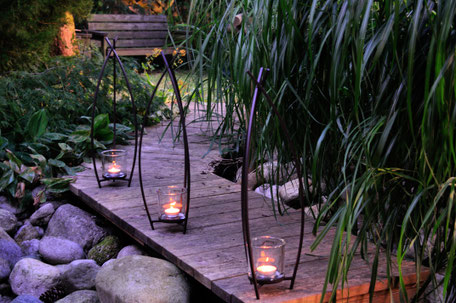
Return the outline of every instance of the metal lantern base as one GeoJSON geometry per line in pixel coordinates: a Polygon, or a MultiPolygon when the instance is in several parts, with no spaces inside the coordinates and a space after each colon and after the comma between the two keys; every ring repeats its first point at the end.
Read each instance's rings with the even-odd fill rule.
{"type": "MultiPolygon", "coordinates": [[[[277,274],[273,277],[264,276],[259,274],[256,275],[256,280],[259,285],[272,284],[279,283],[285,280],[289,280],[281,273],[275,273],[277,274]]],[[[251,275],[249,275],[249,279],[252,284],[254,281],[251,275]]]]}
{"type": "Polygon", "coordinates": [[[126,174],[122,172],[117,174],[105,173],[101,176],[104,178],[100,181],[118,180],[125,180],[126,176],[126,174]]]}
{"type": "Polygon", "coordinates": [[[185,215],[181,213],[182,214],[179,214],[174,217],[172,217],[168,215],[162,214],[157,221],[153,221],[155,224],[155,222],[172,223],[183,223],[185,220],[185,215]]]}

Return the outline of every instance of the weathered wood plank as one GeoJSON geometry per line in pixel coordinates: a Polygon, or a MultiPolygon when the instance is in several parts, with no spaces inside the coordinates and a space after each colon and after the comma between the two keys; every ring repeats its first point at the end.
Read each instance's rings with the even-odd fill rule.
{"type": "Polygon", "coordinates": [[[161,30],[159,31],[167,30],[167,23],[128,23],[106,22],[101,23],[89,23],[89,30],[101,31],[105,32],[114,31],[150,31],[161,30]]]}
{"type": "Polygon", "coordinates": [[[116,14],[91,14],[88,19],[89,22],[167,22],[165,15],[150,15],[116,14]]]}
{"type": "MultiPolygon", "coordinates": [[[[154,224],[155,230],[152,230],[146,216],[139,188],[137,169],[130,189],[120,182],[105,184],[100,190],[95,181],[93,169],[89,165],[87,170],[79,174],[77,183],[71,185],[71,190],[81,198],[88,205],[138,241],[153,249],[210,289],[226,302],[257,302],[253,289],[247,278],[247,267],[243,242],[240,199],[240,186],[207,172],[209,162],[215,158],[215,152],[202,159],[209,149],[207,137],[199,135],[200,125],[189,130],[189,137],[191,152],[191,203],[187,234],[182,235],[182,225],[159,223],[154,224]]],[[[306,218],[304,245],[297,279],[294,290],[288,290],[289,282],[265,286],[260,289],[262,298],[261,302],[320,302],[322,285],[325,278],[329,255],[335,231],[330,230],[326,238],[313,252],[309,249],[316,237],[312,234],[313,221],[306,218]]],[[[153,219],[158,216],[156,189],[163,186],[183,183],[183,149],[182,142],[176,142],[167,132],[162,140],[157,140],[167,125],[159,125],[148,130],[144,143],[142,156],[143,178],[147,200],[153,219]]],[[[257,236],[266,234],[280,237],[286,239],[285,273],[290,275],[298,249],[300,212],[290,209],[289,214],[275,218],[270,206],[272,202],[253,192],[249,192],[249,210],[251,234],[257,236]]],[[[358,253],[354,259],[344,291],[338,291],[338,302],[369,302],[370,265],[358,253]]],[[[393,284],[391,292],[386,282],[386,260],[382,255],[379,266],[379,279],[376,285],[374,303],[388,302],[389,296],[397,297],[398,293],[397,285],[393,284]]],[[[409,294],[413,294],[415,286],[415,269],[413,263],[406,263],[403,269],[409,294]]],[[[368,251],[370,257],[374,251],[371,246],[368,251]]],[[[324,302],[329,301],[329,293],[324,297],[324,302]]],[[[133,150],[131,145],[126,149],[133,150]]]]}
{"type": "MultiPolygon", "coordinates": [[[[120,42],[123,39],[148,39],[152,38],[159,39],[164,39],[168,36],[168,32],[165,30],[143,31],[136,31],[133,33],[129,31],[111,31],[110,29],[109,33],[107,30],[108,36],[109,38],[113,38],[118,37],[120,42]]],[[[117,46],[121,46],[119,45],[117,44],[117,46]]]]}
{"type": "MultiPolygon", "coordinates": [[[[116,48],[116,50],[119,56],[150,56],[154,54],[154,48],[116,48]]],[[[170,54],[172,53],[172,49],[168,48],[163,48],[163,46],[161,46],[162,50],[165,54],[170,54]]]]}
{"type": "Polygon", "coordinates": [[[154,38],[152,39],[138,39],[132,35],[132,39],[121,39],[117,40],[116,45],[116,47],[122,48],[135,47],[139,47],[143,48],[148,47],[160,47],[164,45],[165,41],[165,37],[160,38],[152,35],[148,38],[154,38]]]}

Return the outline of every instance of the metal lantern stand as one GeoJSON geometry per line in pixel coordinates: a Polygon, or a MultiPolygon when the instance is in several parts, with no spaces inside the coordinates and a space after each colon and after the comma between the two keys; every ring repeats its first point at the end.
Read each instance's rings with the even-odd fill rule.
{"type": "Polygon", "coordinates": [[[250,120],[248,126],[242,170],[241,201],[241,206],[243,233],[247,259],[250,269],[250,280],[254,287],[256,298],[260,300],[259,286],[266,284],[277,283],[286,280],[290,280],[290,289],[293,289],[302,250],[304,233],[304,220],[305,218],[303,198],[304,189],[302,179],[301,165],[297,153],[286,126],[275,105],[270,97],[266,92],[263,85],[268,69],[261,68],[257,80],[249,70],[248,73],[255,85],[255,89],[250,112],[250,120]],[[295,163],[297,173],[299,182],[299,198],[301,206],[301,219],[299,247],[293,272],[291,276],[278,275],[277,278],[266,280],[259,280],[256,272],[252,249],[252,241],[250,233],[248,206],[248,173],[252,131],[254,124],[257,100],[260,93],[263,95],[279,121],[281,129],[284,133],[295,163]]]}
{"type": "MultiPolygon", "coordinates": [[[[136,108],[130,84],[123,65],[116,51],[116,45],[117,37],[113,39],[112,44],[108,37],[105,37],[108,47],[106,51],[107,55],[104,61],[99,75],[94,97],[92,108],[91,134],[91,148],[92,160],[95,174],[99,188],[101,188],[101,182],[108,181],[128,181],[128,187],[130,187],[134,170],[138,146],[138,129],[137,125],[136,108]],[[116,106],[116,83],[117,79],[116,64],[117,62],[119,64],[121,71],[126,83],[132,105],[133,122],[135,129],[135,143],[133,160],[129,176],[127,179],[127,174],[117,169],[116,169],[114,174],[107,174],[103,173],[101,179],[99,176],[96,164],[96,153],[94,145],[94,126],[96,111],[97,100],[102,79],[103,78],[105,69],[108,63],[112,57],[113,69],[113,134],[114,132],[113,141],[113,147],[116,143],[116,115],[117,111],[116,106]]],[[[124,150],[109,150],[107,154],[108,158],[112,153],[112,157],[121,156],[114,154],[124,150]]],[[[112,164],[116,164],[114,160],[112,164]]]]}
{"type": "Polygon", "coordinates": [[[187,230],[187,225],[189,213],[190,201],[190,160],[188,142],[185,118],[185,113],[178,85],[178,83],[171,65],[173,64],[175,57],[169,64],[163,52],[160,52],[165,66],[165,68],[154,89],[147,105],[140,134],[139,147],[139,156],[138,160],[139,172],[139,179],[141,192],[148,219],[152,230],[154,230],[154,223],[160,222],[165,223],[177,223],[183,225],[183,233],[185,234],[187,230]],[[178,105],[180,117],[179,125],[182,129],[182,133],[184,146],[184,179],[183,186],[184,196],[182,203],[186,203],[184,213],[179,214],[176,218],[168,219],[162,215],[156,220],[152,220],[150,212],[148,207],[143,183],[141,163],[141,157],[143,137],[146,123],[152,101],[155,96],[159,85],[167,73],[171,81],[178,105]]]}

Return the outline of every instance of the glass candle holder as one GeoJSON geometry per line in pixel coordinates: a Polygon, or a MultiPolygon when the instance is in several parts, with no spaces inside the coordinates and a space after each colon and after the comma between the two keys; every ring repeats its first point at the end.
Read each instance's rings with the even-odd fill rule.
{"type": "Polygon", "coordinates": [[[183,221],[185,217],[187,205],[187,192],[186,188],[175,186],[169,186],[165,188],[161,188],[157,190],[158,197],[159,217],[160,221],[168,222],[172,222],[183,221]]]}
{"type": "Polygon", "coordinates": [[[125,150],[117,149],[106,150],[101,152],[102,164],[102,175],[104,179],[122,179],[126,177],[127,157],[127,153],[125,150]]]}
{"type": "MultiPolygon", "coordinates": [[[[284,266],[284,254],[285,242],[283,239],[269,236],[260,236],[252,239],[252,254],[256,278],[259,284],[263,284],[276,283],[281,281],[285,278],[283,272],[284,266]]],[[[249,266],[249,278],[252,279],[250,264],[249,266]]]]}

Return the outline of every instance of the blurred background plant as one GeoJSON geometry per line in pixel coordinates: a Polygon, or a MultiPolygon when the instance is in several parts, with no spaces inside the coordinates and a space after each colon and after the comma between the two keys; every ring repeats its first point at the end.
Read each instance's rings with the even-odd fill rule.
{"type": "MultiPolygon", "coordinates": [[[[220,124],[214,128],[214,141],[230,140],[232,149],[225,151],[237,154],[242,152],[246,126],[250,118],[256,120],[254,156],[258,165],[270,159],[283,164],[290,162],[290,154],[271,109],[262,102],[255,117],[248,116],[253,87],[246,70],[256,73],[262,65],[271,69],[265,85],[287,123],[293,140],[300,148],[303,170],[313,186],[306,186],[306,200],[309,205],[317,205],[315,232],[320,223],[328,222],[313,246],[317,246],[331,226],[337,229],[327,270],[326,284],[344,284],[353,256],[358,249],[365,255],[367,243],[373,241],[378,248],[372,257],[372,287],[376,281],[376,266],[380,251],[385,249],[390,270],[394,259],[400,265],[407,255],[416,261],[418,273],[424,265],[432,271],[430,277],[420,288],[416,300],[424,295],[427,284],[442,285],[446,302],[454,302],[456,293],[456,273],[453,269],[456,253],[456,209],[454,200],[456,161],[454,134],[456,121],[455,76],[456,69],[454,61],[456,40],[455,24],[456,2],[424,0],[358,1],[341,0],[307,1],[281,0],[214,1],[193,0],[189,12],[189,29],[193,32],[187,43],[193,74],[199,78],[197,89],[207,85],[207,98],[198,105],[207,108],[207,119],[213,119],[221,110],[224,114],[220,124]],[[350,246],[350,234],[358,235],[354,245],[350,246]],[[436,279],[438,271],[444,275],[443,279],[436,279]]],[[[408,301],[403,282],[401,275],[400,282],[402,299],[408,301]]],[[[281,169],[272,174],[278,177],[281,169]]]]}
{"type": "Polygon", "coordinates": [[[74,16],[77,22],[85,18],[90,14],[94,0],[74,0],[70,1],[46,0],[27,0],[25,1],[3,1],[0,13],[0,74],[10,70],[27,69],[31,69],[46,62],[52,55],[56,53],[56,45],[60,28],[66,23],[66,13],[69,12],[74,16]]]}

